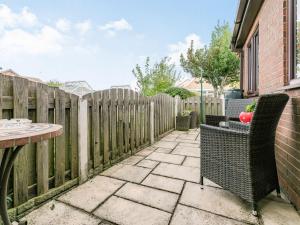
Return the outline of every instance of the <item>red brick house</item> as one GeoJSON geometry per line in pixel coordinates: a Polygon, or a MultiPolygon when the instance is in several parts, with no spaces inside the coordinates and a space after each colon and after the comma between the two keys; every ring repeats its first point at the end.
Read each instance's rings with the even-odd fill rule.
{"type": "Polygon", "coordinates": [[[276,139],[276,154],[278,171],[281,188],[284,193],[295,206],[300,210],[300,26],[300,0],[240,0],[237,12],[234,28],[232,42],[232,48],[239,53],[241,60],[241,90],[243,88],[245,97],[255,97],[263,94],[277,92],[284,92],[290,95],[290,100],[282,116],[277,130],[276,139]]]}

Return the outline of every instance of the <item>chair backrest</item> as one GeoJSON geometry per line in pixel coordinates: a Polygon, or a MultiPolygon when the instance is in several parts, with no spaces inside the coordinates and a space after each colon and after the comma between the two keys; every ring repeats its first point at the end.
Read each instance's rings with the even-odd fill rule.
{"type": "Polygon", "coordinates": [[[225,112],[225,115],[230,118],[239,118],[240,113],[244,111],[245,111],[246,106],[250,104],[255,100],[252,99],[229,99],[227,105],[225,112]]]}
{"type": "Polygon", "coordinates": [[[250,125],[250,145],[257,150],[261,149],[262,150],[267,151],[268,148],[273,151],[274,150],[274,146],[276,129],[282,113],[290,97],[286,94],[270,94],[268,95],[264,95],[260,96],[257,102],[252,121],[250,125]]]}

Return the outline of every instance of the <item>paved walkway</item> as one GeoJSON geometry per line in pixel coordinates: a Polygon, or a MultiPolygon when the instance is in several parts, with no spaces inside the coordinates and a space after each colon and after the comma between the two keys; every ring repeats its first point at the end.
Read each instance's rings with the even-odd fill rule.
{"type": "Polygon", "coordinates": [[[259,203],[260,215],[259,219],[251,215],[251,209],[241,199],[222,189],[208,180],[204,180],[204,189],[199,184],[200,178],[199,167],[200,163],[199,130],[192,130],[188,132],[181,132],[175,131],[152,146],[145,149],[111,168],[82,185],[72,190],[55,200],[48,203],[26,216],[29,225],[100,225],[110,225],[114,224],[127,225],[233,225],[250,224],[279,225],[295,225],[300,224],[300,217],[290,204],[272,194],[259,203]]]}

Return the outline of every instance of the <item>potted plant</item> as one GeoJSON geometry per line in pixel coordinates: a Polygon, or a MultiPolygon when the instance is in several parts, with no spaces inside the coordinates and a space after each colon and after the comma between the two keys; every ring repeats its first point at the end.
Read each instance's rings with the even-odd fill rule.
{"type": "Polygon", "coordinates": [[[241,112],[239,117],[241,122],[247,124],[249,124],[252,120],[252,119],[256,105],[256,101],[253,101],[252,103],[246,106],[246,112],[241,112]]]}
{"type": "Polygon", "coordinates": [[[197,112],[191,110],[191,109],[189,110],[190,112],[191,117],[190,120],[190,129],[196,128],[197,126],[197,112]]]}
{"type": "Polygon", "coordinates": [[[182,112],[176,117],[176,129],[182,131],[188,131],[190,127],[191,111],[187,110],[186,110],[182,112]]]}

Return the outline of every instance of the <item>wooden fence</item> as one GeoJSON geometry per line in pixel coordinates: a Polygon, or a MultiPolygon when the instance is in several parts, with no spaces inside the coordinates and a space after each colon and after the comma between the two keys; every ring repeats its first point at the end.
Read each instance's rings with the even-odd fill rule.
{"type": "MultiPolygon", "coordinates": [[[[224,102],[222,99],[208,96],[205,96],[204,99],[205,100],[204,109],[205,115],[223,115],[224,113],[224,102]]],[[[189,110],[196,111],[199,117],[200,115],[200,107],[201,101],[199,96],[194,96],[196,97],[191,97],[187,99],[183,100],[182,100],[179,98],[177,98],[178,110],[179,113],[185,110],[189,110]]]]}
{"type": "MultiPolygon", "coordinates": [[[[34,82],[23,78],[6,76],[0,74],[0,119],[23,118],[28,118],[34,122],[41,122],[62,124],[64,128],[64,135],[53,140],[41,142],[42,143],[27,145],[17,158],[10,180],[9,190],[9,194],[12,198],[12,202],[14,207],[18,206],[37,196],[42,196],[47,193],[48,197],[56,194],[57,188],[62,189],[76,184],[78,179],[78,128],[78,96],[66,93],[58,89],[49,87],[44,84],[34,82]]],[[[0,158],[4,152],[0,150],[0,158]]],[[[44,201],[42,197],[36,201],[44,201]]]]}
{"type": "Polygon", "coordinates": [[[158,138],[165,133],[173,129],[175,129],[175,99],[169,95],[165,94],[160,94],[151,98],[151,101],[155,102],[154,103],[154,138],[158,138]]]}
{"type": "MultiPolygon", "coordinates": [[[[175,115],[185,109],[191,109],[200,113],[200,97],[195,97],[184,100],[163,94],[151,97],[145,97],[131,90],[121,89],[112,89],[99,91],[86,95],[81,98],[75,95],[67,93],[59,89],[50,87],[44,84],[34,82],[23,78],[0,75],[0,119],[21,118],[28,118],[35,122],[45,122],[62,124],[64,128],[64,134],[60,137],[40,143],[28,145],[17,158],[10,180],[9,195],[12,199],[12,206],[15,214],[21,214],[26,210],[35,206],[79,183],[84,182],[90,177],[95,175],[119,161],[135,153],[140,149],[159,139],[165,134],[175,128],[175,115]]],[[[222,113],[222,100],[207,97],[205,101],[205,113],[218,115],[222,113]]],[[[1,158],[4,150],[0,150],[1,158]]]]}
{"type": "Polygon", "coordinates": [[[145,97],[131,90],[121,89],[111,89],[96,92],[83,96],[83,101],[87,101],[86,108],[87,106],[87,133],[83,130],[83,138],[87,138],[87,144],[88,154],[87,156],[89,175],[97,174],[102,170],[134,153],[142,147],[150,144],[151,138],[150,113],[151,109],[151,101],[155,102],[153,106],[154,126],[154,138],[158,138],[165,133],[174,129],[174,99],[170,96],[163,94],[152,97],[145,97]]]}

